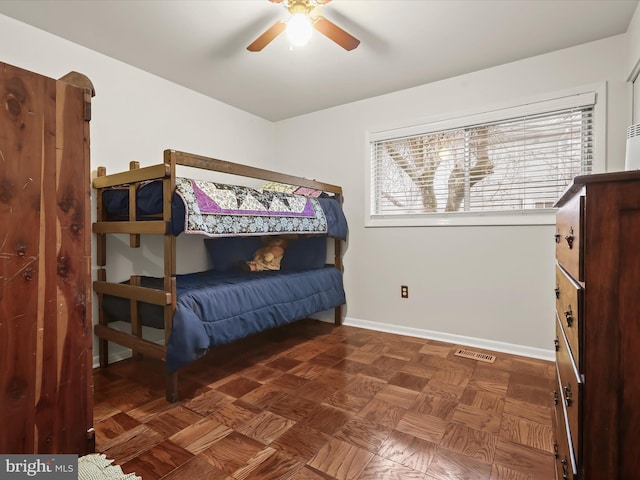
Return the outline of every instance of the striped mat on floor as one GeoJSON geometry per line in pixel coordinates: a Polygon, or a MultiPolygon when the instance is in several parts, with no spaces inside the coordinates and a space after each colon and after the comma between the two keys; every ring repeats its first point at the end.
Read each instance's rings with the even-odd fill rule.
{"type": "Polygon", "coordinates": [[[127,474],[123,473],[121,467],[117,465],[112,465],[113,460],[108,460],[104,454],[89,454],[78,459],[78,480],[143,480],[133,473],[127,474]]]}

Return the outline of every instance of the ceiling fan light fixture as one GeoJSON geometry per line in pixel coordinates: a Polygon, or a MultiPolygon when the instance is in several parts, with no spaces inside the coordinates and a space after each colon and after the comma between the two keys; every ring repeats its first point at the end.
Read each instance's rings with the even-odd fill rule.
{"type": "Polygon", "coordinates": [[[307,14],[303,12],[298,13],[293,13],[287,22],[286,31],[289,41],[293,46],[300,47],[305,46],[309,41],[311,37],[313,29],[311,20],[307,14]]]}

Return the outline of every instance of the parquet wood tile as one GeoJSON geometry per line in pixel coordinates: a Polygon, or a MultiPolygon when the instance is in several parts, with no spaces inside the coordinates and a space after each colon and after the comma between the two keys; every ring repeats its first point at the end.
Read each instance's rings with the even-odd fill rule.
{"type": "Polygon", "coordinates": [[[232,429],[237,429],[244,425],[256,416],[255,415],[260,411],[255,409],[250,405],[246,404],[243,406],[235,402],[235,403],[227,405],[211,414],[210,417],[220,423],[223,424],[232,429]]]}
{"type": "Polygon", "coordinates": [[[269,406],[285,397],[288,394],[276,386],[271,384],[263,384],[240,398],[238,403],[251,405],[252,408],[262,410],[268,408],[269,406]]]}
{"type": "Polygon", "coordinates": [[[393,429],[398,423],[407,411],[407,409],[396,406],[392,403],[386,402],[375,397],[357,414],[360,416],[379,425],[393,429]]]}
{"type": "Polygon", "coordinates": [[[493,464],[491,474],[490,480],[531,480],[535,477],[529,474],[520,472],[513,470],[508,467],[501,465],[497,464],[493,464]]]}
{"type": "Polygon", "coordinates": [[[129,461],[122,466],[124,472],[136,472],[136,474],[144,479],[149,478],[159,478],[167,474],[193,457],[193,454],[178,446],[169,440],[165,440],[147,451],[129,461]]]}
{"type": "Polygon", "coordinates": [[[496,363],[486,364],[453,355],[458,345],[306,320],[219,348],[181,372],[180,401],[173,405],[164,400],[164,372],[159,361],[129,359],[95,371],[95,423],[97,448],[129,472],[136,472],[146,480],[210,479],[215,480],[379,480],[411,479],[426,480],[550,480],[555,467],[551,444],[553,363],[494,352],[496,363]]]}
{"type": "Polygon", "coordinates": [[[554,472],[554,466],[548,462],[549,457],[554,458],[547,452],[545,452],[499,438],[496,448],[496,454],[494,460],[496,464],[508,466],[514,470],[532,475],[537,480],[545,480],[553,478],[554,472]]]}
{"type": "Polygon", "coordinates": [[[222,407],[235,401],[234,397],[215,390],[210,390],[201,394],[194,398],[188,400],[183,404],[187,409],[195,412],[203,416],[206,416],[216,411],[222,407]]]}
{"type": "MultiPolygon", "coordinates": [[[[165,480],[205,479],[210,480],[233,480],[233,478],[229,477],[226,473],[216,468],[200,457],[194,457],[192,458],[161,478],[165,480]]],[[[148,480],[145,476],[143,480],[148,480]]]]}
{"type": "Polygon", "coordinates": [[[374,453],[378,450],[383,441],[388,437],[393,428],[386,427],[378,423],[373,422],[357,416],[351,418],[334,436],[334,438],[340,439],[367,451],[374,453]]]}
{"type": "Polygon", "coordinates": [[[145,424],[164,437],[167,438],[177,433],[202,419],[203,417],[195,412],[178,405],[150,419],[145,424]]]}
{"type": "Polygon", "coordinates": [[[322,379],[323,380],[312,380],[305,384],[304,387],[297,390],[296,394],[301,397],[314,402],[322,402],[338,390],[338,388],[322,379]]]}
{"type": "Polygon", "coordinates": [[[300,422],[303,424],[329,435],[332,435],[343,427],[346,422],[352,417],[352,415],[344,411],[334,407],[323,404],[319,405],[300,422]]]}
{"type": "Polygon", "coordinates": [[[257,454],[265,448],[265,445],[240,433],[233,431],[228,435],[214,442],[206,449],[200,453],[200,457],[204,459],[217,468],[231,474],[248,464],[257,454]]]}
{"type": "Polygon", "coordinates": [[[279,451],[274,450],[272,454],[258,462],[251,464],[233,473],[233,478],[239,480],[288,480],[305,465],[295,459],[279,451]]]}
{"type": "Polygon", "coordinates": [[[492,434],[480,431],[461,424],[452,422],[448,424],[447,428],[440,443],[440,446],[458,452],[485,462],[489,464],[493,463],[498,436],[492,434]]]}
{"type": "Polygon", "coordinates": [[[118,411],[119,412],[99,422],[95,423],[94,427],[98,440],[97,448],[106,449],[112,444],[116,442],[118,437],[123,434],[128,432],[141,425],[141,423],[125,413],[118,411]]]}
{"type": "MultiPolygon", "coordinates": [[[[502,416],[489,411],[459,403],[456,407],[451,419],[454,422],[463,424],[479,431],[498,435],[500,431],[502,416]]],[[[549,420],[549,425],[551,424],[549,420]]]]}
{"type": "Polygon", "coordinates": [[[315,456],[310,460],[309,465],[339,480],[354,480],[358,478],[368,463],[374,455],[347,442],[333,438],[321,448],[315,456]]]}
{"type": "MultiPolygon", "coordinates": [[[[261,386],[261,383],[255,381],[244,377],[238,377],[215,387],[217,390],[230,396],[238,398],[261,386]]],[[[280,378],[279,376],[274,378],[280,378]]]]}
{"type": "Polygon", "coordinates": [[[378,456],[371,459],[360,476],[359,475],[359,480],[378,480],[382,479],[389,480],[424,480],[425,476],[423,472],[416,471],[404,466],[400,466],[394,462],[378,456]]]}
{"type": "Polygon", "coordinates": [[[113,444],[104,450],[108,458],[117,458],[119,462],[125,463],[133,458],[154,447],[162,441],[163,437],[143,424],[126,432],[118,437],[118,443],[113,444]]]}
{"type": "Polygon", "coordinates": [[[334,480],[334,478],[324,473],[311,468],[306,466],[294,474],[291,480],[334,480]]]}
{"type": "Polygon", "coordinates": [[[283,417],[296,421],[308,416],[317,408],[317,403],[313,401],[297,396],[294,394],[287,394],[287,395],[267,408],[268,410],[283,417]]]}
{"type": "Polygon", "coordinates": [[[243,426],[238,429],[239,432],[264,444],[269,444],[289,429],[295,422],[289,419],[268,411],[263,411],[255,416],[243,426]]]}
{"type": "Polygon", "coordinates": [[[455,401],[459,401],[461,397],[465,391],[465,387],[461,386],[448,384],[436,379],[430,379],[425,389],[432,395],[455,401]]]}
{"type": "Polygon", "coordinates": [[[498,394],[504,396],[506,394],[510,379],[510,374],[506,372],[491,366],[478,365],[474,371],[467,385],[475,389],[498,394]]]}
{"type": "Polygon", "coordinates": [[[456,480],[460,479],[471,480],[490,480],[491,470],[491,464],[482,461],[454,451],[439,447],[431,463],[427,472],[426,480],[456,480]]]}
{"type": "Polygon", "coordinates": [[[437,449],[437,444],[416,437],[396,430],[389,435],[378,451],[378,455],[407,467],[411,469],[426,473],[435,453],[437,449]]]}
{"type": "Polygon", "coordinates": [[[206,449],[212,443],[224,437],[233,431],[225,425],[220,423],[211,417],[207,417],[183,429],[169,438],[172,442],[178,445],[192,453],[197,454],[206,449]]]}
{"type": "Polygon", "coordinates": [[[503,413],[516,416],[530,421],[546,425],[549,424],[553,411],[551,403],[547,405],[538,405],[524,402],[507,397],[505,400],[505,404],[503,413]]]}
{"type": "Polygon", "coordinates": [[[419,393],[415,391],[392,385],[387,385],[375,394],[374,399],[386,402],[399,408],[408,409],[414,404],[419,395],[419,393]]]}
{"type": "Polygon", "coordinates": [[[550,425],[537,423],[522,418],[507,414],[503,414],[501,425],[500,437],[522,445],[530,446],[540,450],[551,452],[553,451],[552,442],[552,430],[550,425]]]}
{"type": "Polygon", "coordinates": [[[425,378],[407,373],[403,372],[398,372],[389,379],[388,384],[393,385],[411,390],[417,391],[421,391],[425,387],[429,380],[425,378]]]}
{"type": "Polygon", "coordinates": [[[459,402],[436,396],[431,394],[427,388],[426,392],[421,393],[416,399],[410,409],[413,411],[423,414],[439,418],[447,421],[451,419],[457,406],[459,405],[459,402]]]}
{"type": "Polygon", "coordinates": [[[324,433],[309,427],[306,425],[298,423],[289,429],[275,440],[271,445],[275,448],[284,452],[298,459],[303,462],[310,460],[319,450],[322,446],[326,444],[331,437],[324,433]]]}
{"type": "Polygon", "coordinates": [[[325,400],[324,404],[335,407],[342,410],[355,413],[359,411],[369,403],[369,399],[348,393],[342,390],[338,390],[325,400]]]}
{"type": "Polygon", "coordinates": [[[444,358],[448,356],[451,350],[451,345],[440,342],[433,341],[423,344],[418,352],[422,353],[437,356],[439,356],[444,358]]]}
{"type": "Polygon", "coordinates": [[[460,403],[473,407],[489,411],[495,414],[502,414],[504,407],[504,397],[498,394],[474,389],[472,388],[467,388],[464,392],[460,399],[460,403]]]}
{"type": "Polygon", "coordinates": [[[448,422],[439,418],[411,411],[408,411],[403,417],[396,427],[396,429],[403,432],[434,443],[439,444],[445,432],[448,422]]]}

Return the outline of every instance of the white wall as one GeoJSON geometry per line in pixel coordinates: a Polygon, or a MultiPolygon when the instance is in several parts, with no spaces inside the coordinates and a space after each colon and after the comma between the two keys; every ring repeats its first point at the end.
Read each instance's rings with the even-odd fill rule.
{"type": "Polygon", "coordinates": [[[640,7],[637,7],[627,31],[627,66],[626,71],[628,80],[634,82],[633,99],[633,113],[632,124],[640,123],[640,81],[637,77],[640,72],[640,7]]]}
{"type": "Polygon", "coordinates": [[[637,76],[640,69],[640,5],[636,10],[627,30],[627,53],[626,78],[630,81],[634,81],[636,75],[637,76]]]}
{"type": "Polygon", "coordinates": [[[350,223],[350,235],[345,257],[345,284],[348,299],[347,316],[350,323],[363,325],[373,321],[376,327],[414,333],[436,334],[441,337],[549,357],[553,338],[554,226],[364,228],[365,165],[367,160],[365,134],[367,130],[459,111],[463,112],[606,80],[608,93],[607,125],[600,126],[608,129],[607,159],[609,171],[623,168],[625,131],[630,119],[630,86],[625,83],[626,51],[625,34],[616,37],[537,57],[279,122],[277,128],[279,169],[343,185],[345,193],[345,210],[350,223]],[[409,285],[410,299],[400,299],[400,285],[409,285]]]}

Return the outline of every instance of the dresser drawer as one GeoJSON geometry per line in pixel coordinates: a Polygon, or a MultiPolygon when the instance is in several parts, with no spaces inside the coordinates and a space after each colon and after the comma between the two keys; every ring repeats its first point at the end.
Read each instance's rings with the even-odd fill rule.
{"type": "Polygon", "coordinates": [[[554,452],[556,471],[556,480],[572,480],[577,478],[575,457],[572,453],[572,448],[569,443],[567,436],[567,424],[561,400],[559,381],[558,375],[556,375],[556,389],[554,395],[556,402],[553,416],[554,446],[554,452]]]}
{"type": "Polygon", "coordinates": [[[555,237],[556,245],[556,257],[558,261],[572,277],[580,281],[584,281],[583,272],[583,261],[584,249],[582,245],[582,238],[584,211],[584,195],[576,195],[564,204],[559,209],[556,216],[556,233],[555,237]]]}
{"type": "Polygon", "coordinates": [[[582,299],[583,289],[560,267],[556,265],[556,311],[561,323],[578,371],[582,371],[580,363],[580,343],[583,313],[582,315],[582,299]]]}
{"type": "Polygon", "coordinates": [[[566,414],[566,420],[569,427],[569,439],[575,453],[579,453],[580,425],[580,416],[582,393],[582,382],[574,364],[562,326],[559,318],[557,318],[556,327],[556,334],[557,338],[556,347],[556,363],[558,371],[560,384],[560,389],[558,400],[561,407],[563,403],[566,414]]]}

